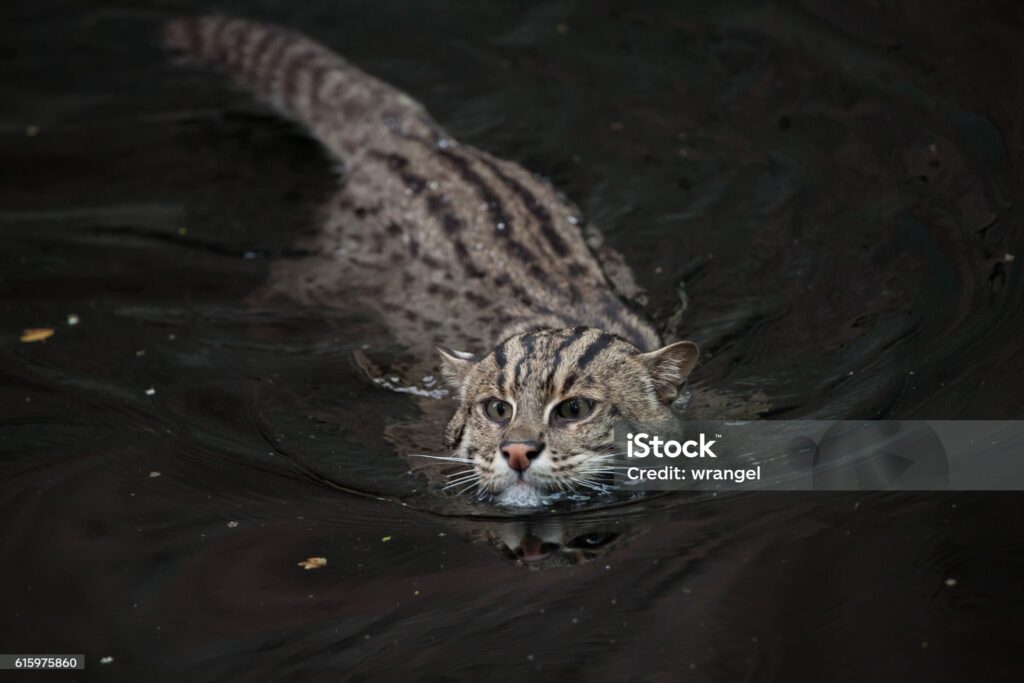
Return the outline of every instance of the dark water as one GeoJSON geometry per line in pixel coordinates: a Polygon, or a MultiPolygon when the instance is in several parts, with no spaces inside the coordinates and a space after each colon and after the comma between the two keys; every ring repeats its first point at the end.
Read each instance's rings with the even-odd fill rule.
{"type": "MultiPolygon", "coordinates": [[[[915,674],[943,680],[1016,680],[1024,641],[1024,499],[1016,495],[758,495],[706,500],[667,496],[607,509],[512,519],[468,514],[423,486],[382,435],[387,425],[417,419],[413,401],[363,383],[349,361],[358,349],[385,363],[403,353],[352,300],[328,310],[250,303],[275,259],[302,259],[291,247],[333,185],[331,164],[313,142],[213,74],[171,67],[155,44],[157,25],[168,16],[203,11],[198,3],[64,2],[6,2],[0,12],[0,496],[2,502],[0,652],[86,652],[85,680],[269,680],[546,678],[641,680],[894,680],[915,674]],[[54,327],[46,342],[21,343],[22,329],[54,327]],[[327,567],[306,572],[295,565],[311,555],[327,557],[327,567]]],[[[421,100],[457,138],[521,162],[567,192],[632,264],[659,322],[671,316],[681,281],[690,304],[683,327],[707,352],[694,378],[698,385],[762,399],[765,417],[1024,418],[1022,263],[1024,19],[1014,3],[661,3],[399,3],[377,2],[219,2],[215,9],[303,29],[421,100]]]]}

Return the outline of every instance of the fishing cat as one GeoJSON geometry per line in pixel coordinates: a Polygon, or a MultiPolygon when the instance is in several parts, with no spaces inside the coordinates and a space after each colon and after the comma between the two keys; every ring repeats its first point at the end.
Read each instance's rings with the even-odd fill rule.
{"type": "Polygon", "coordinates": [[[328,205],[322,230],[311,245],[317,256],[299,271],[283,267],[274,274],[275,285],[311,302],[359,298],[378,313],[397,337],[415,347],[426,341],[438,345],[443,375],[459,404],[444,433],[451,459],[467,464],[464,487],[506,503],[537,502],[547,492],[592,490],[612,469],[613,423],[622,418],[647,422],[670,418],[672,404],[698,359],[698,347],[684,340],[663,346],[656,329],[622,301],[630,279],[603,269],[580,229],[578,211],[546,184],[517,165],[456,142],[409,96],[370,76],[307,37],[273,26],[216,16],[175,20],[165,27],[165,44],[206,63],[222,66],[288,116],[301,122],[344,166],[340,189],[328,205]]]}

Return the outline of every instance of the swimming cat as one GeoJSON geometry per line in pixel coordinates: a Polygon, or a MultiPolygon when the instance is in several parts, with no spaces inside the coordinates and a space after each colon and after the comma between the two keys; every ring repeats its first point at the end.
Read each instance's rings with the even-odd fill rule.
{"type": "Polygon", "coordinates": [[[396,337],[414,347],[434,343],[441,355],[442,374],[459,404],[444,433],[451,459],[467,464],[466,488],[506,503],[535,502],[548,492],[592,490],[612,470],[613,426],[620,418],[648,422],[671,418],[671,406],[698,359],[698,346],[686,340],[663,345],[655,328],[622,300],[631,278],[605,270],[581,231],[577,209],[520,166],[456,142],[408,95],[366,74],[308,37],[273,26],[216,16],[175,20],[165,27],[165,44],[207,63],[222,66],[284,114],[302,123],[344,166],[342,186],[328,206],[322,231],[311,246],[317,255],[299,271],[285,267],[275,272],[275,285],[311,302],[358,298],[379,313],[396,337]]]}

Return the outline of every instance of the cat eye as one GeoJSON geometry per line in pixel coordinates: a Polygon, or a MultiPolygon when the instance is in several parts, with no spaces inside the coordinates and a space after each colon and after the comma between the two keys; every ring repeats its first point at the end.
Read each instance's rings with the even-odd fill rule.
{"type": "Polygon", "coordinates": [[[602,547],[610,543],[620,535],[613,532],[597,532],[575,537],[567,545],[573,548],[597,548],[602,547]]]}
{"type": "Polygon", "coordinates": [[[509,420],[512,416],[513,411],[512,407],[509,403],[498,399],[492,398],[484,401],[484,413],[490,419],[497,422],[504,422],[509,420]]]}
{"type": "Polygon", "coordinates": [[[594,401],[585,398],[577,397],[573,397],[558,404],[554,409],[552,414],[555,418],[565,421],[575,421],[580,420],[590,415],[593,409],[594,401]]]}

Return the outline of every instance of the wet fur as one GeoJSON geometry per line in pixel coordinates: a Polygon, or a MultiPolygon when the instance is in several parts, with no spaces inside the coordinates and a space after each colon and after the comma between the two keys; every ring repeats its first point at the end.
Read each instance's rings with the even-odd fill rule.
{"type": "Polygon", "coordinates": [[[535,493],[591,490],[609,471],[613,424],[617,419],[655,420],[671,416],[670,405],[697,360],[697,346],[685,341],[657,350],[662,342],[655,328],[623,300],[636,292],[632,279],[615,254],[584,238],[577,208],[519,165],[457,143],[412,98],[363,72],[305,36],[276,27],[218,16],[173,21],[165,30],[165,44],[203,62],[221,65],[285,114],[303,123],[345,166],[340,189],[325,209],[322,230],[302,246],[314,255],[301,261],[276,264],[269,287],[305,302],[328,305],[338,300],[361,301],[384,320],[395,337],[417,353],[436,343],[463,350],[443,352],[443,370],[460,403],[445,432],[450,454],[472,466],[465,489],[506,498],[523,489],[535,493]],[[521,475],[512,472],[500,454],[501,442],[533,439],[544,445],[543,454],[521,475]],[[571,425],[554,425],[549,417],[552,405],[574,395],[595,401],[592,415],[571,425]],[[510,401],[515,415],[505,426],[486,419],[481,410],[482,402],[493,397],[510,401]]]}

